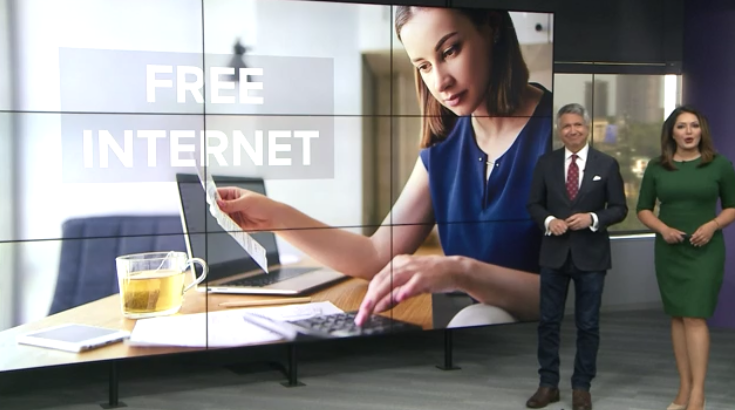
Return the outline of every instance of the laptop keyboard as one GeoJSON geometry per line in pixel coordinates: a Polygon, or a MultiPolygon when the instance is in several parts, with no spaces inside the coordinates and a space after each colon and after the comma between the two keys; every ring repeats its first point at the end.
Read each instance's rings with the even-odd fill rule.
{"type": "Polygon", "coordinates": [[[327,337],[342,337],[371,335],[382,334],[401,331],[422,330],[420,326],[404,322],[391,318],[378,315],[371,315],[367,321],[361,326],[358,326],[353,322],[358,313],[356,312],[349,312],[315,316],[307,319],[304,319],[288,322],[304,333],[316,336],[327,337]]]}
{"type": "Polygon", "coordinates": [[[296,277],[306,272],[313,270],[315,268],[302,268],[295,267],[291,268],[284,268],[276,269],[271,272],[235,280],[224,283],[222,286],[260,287],[264,287],[270,285],[289,279],[296,277]]]}

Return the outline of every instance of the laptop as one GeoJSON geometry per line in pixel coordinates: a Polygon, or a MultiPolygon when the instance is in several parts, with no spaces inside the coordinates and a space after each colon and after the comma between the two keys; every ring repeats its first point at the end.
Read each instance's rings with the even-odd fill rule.
{"type": "MultiPolygon", "coordinates": [[[[274,295],[298,295],[307,293],[347,278],[346,275],[325,267],[281,266],[280,257],[275,234],[271,232],[249,232],[252,238],[262,245],[266,250],[269,273],[265,273],[238,243],[221,227],[210,213],[204,190],[196,174],[184,174],[180,173],[176,176],[183,230],[188,253],[190,258],[201,258],[207,262],[209,269],[207,278],[198,287],[199,292],[274,295]]],[[[264,180],[260,178],[213,176],[213,180],[218,187],[235,186],[266,195],[264,180]]],[[[201,275],[201,268],[197,267],[197,275],[201,275]]]]}

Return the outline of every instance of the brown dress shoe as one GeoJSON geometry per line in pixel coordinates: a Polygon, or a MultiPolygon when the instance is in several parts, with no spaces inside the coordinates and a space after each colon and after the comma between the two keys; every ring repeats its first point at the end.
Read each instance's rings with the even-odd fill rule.
{"type": "Polygon", "coordinates": [[[548,404],[557,402],[560,400],[560,396],[558,388],[543,387],[539,387],[532,397],[526,402],[526,406],[529,408],[537,409],[546,407],[548,404]]]}
{"type": "Polygon", "coordinates": [[[573,390],[573,399],[572,406],[573,410],[592,410],[591,396],[589,391],[579,390],[573,390]]]}

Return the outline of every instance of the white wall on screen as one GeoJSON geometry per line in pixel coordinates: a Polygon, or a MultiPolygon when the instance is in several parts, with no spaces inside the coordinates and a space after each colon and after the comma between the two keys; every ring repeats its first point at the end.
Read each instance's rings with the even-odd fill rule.
{"type": "MultiPolygon", "coordinates": [[[[13,194],[13,118],[10,113],[0,113],[0,238],[14,238],[13,212],[14,211],[13,194]]],[[[8,14],[10,5],[8,0],[0,0],[0,110],[6,110],[12,108],[11,70],[10,27],[8,14]]],[[[14,313],[12,307],[14,296],[14,243],[0,243],[0,260],[4,269],[0,273],[0,330],[11,326],[14,313]]]]}
{"type": "MultiPolygon", "coordinates": [[[[59,111],[59,73],[57,51],[59,47],[68,47],[200,53],[202,49],[201,30],[201,2],[197,0],[136,0],[121,2],[90,0],[25,0],[16,3],[14,19],[17,29],[15,46],[18,57],[14,68],[20,73],[18,85],[19,108],[25,110],[59,111]]],[[[58,238],[62,222],[70,217],[89,214],[123,213],[177,213],[175,187],[171,184],[61,184],[60,119],[58,114],[18,114],[18,159],[16,180],[19,188],[15,214],[18,221],[17,238],[58,238]],[[86,198],[78,204],[68,198],[86,198]],[[145,195],[146,201],[140,201],[140,193],[145,195]]],[[[58,270],[59,241],[47,241],[19,246],[16,274],[19,293],[16,297],[16,315],[21,323],[45,317],[49,308],[58,270]]]]}

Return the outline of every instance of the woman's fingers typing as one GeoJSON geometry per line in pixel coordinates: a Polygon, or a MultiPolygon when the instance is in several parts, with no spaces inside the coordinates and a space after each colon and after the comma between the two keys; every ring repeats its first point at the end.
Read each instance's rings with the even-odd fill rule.
{"type": "Polygon", "coordinates": [[[391,261],[377,274],[371,280],[354,322],[359,325],[363,324],[369,315],[376,311],[382,311],[390,308],[391,300],[395,301],[395,297],[390,296],[406,282],[409,278],[401,268],[406,264],[407,257],[399,256],[391,261]]]}

